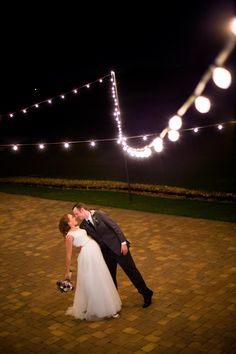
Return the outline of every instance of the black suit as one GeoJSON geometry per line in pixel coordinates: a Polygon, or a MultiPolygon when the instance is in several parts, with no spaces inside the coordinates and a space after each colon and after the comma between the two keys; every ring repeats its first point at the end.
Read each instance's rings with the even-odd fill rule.
{"type": "Polygon", "coordinates": [[[121,252],[121,243],[126,242],[129,248],[130,244],[117,224],[104,213],[100,211],[95,211],[92,216],[94,226],[88,224],[86,220],[83,220],[79,228],[85,229],[90,236],[97,241],[101,248],[104,258],[109,269],[114,282],[117,288],[116,274],[117,268],[117,262],[127,275],[133,284],[137,289],[144,297],[149,295],[151,291],[146,285],[131,256],[130,251],[124,256],[121,252]]]}

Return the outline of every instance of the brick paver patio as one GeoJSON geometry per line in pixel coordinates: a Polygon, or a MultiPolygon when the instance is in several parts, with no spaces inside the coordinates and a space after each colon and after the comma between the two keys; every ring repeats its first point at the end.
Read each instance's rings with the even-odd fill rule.
{"type": "MultiPolygon", "coordinates": [[[[63,277],[65,269],[65,257],[64,242],[57,228],[59,218],[65,213],[70,211],[73,203],[0,193],[1,280],[0,287],[0,353],[7,353],[115,353],[162,353],[207,353],[212,354],[223,353],[228,354],[236,352],[236,224],[230,223],[109,208],[101,208],[112,216],[122,228],[132,245],[131,251],[136,262],[147,283],[154,291],[153,304],[148,308],[142,309],[142,299],[120,268],[118,275],[119,291],[123,304],[121,318],[96,322],[79,321],[63,314],[72,301],[74,293],[62,294],[56,289],[55,282],[63,277]]],[[[73,257],[74,280],[76,269],[76,253],[73,257]]]]}

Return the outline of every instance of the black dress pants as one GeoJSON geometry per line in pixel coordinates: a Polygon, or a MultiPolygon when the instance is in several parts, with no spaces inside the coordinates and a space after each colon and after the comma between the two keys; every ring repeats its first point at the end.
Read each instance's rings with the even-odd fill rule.
{"type": "Polygon", "coordinates": [[[140,293],[144,296],[149,295],[151,291],[146,285],[146,284],[141,274],[137,268],[131,255],[130,251],[125,255],[118,255],[116,254],[105,245],[103,245],[102,250],[103,255],[106,263],[110,272],[115,285],[117,288],[116,272],[117,274],[117,264],[119,264],[138,291],[140,293]]]}

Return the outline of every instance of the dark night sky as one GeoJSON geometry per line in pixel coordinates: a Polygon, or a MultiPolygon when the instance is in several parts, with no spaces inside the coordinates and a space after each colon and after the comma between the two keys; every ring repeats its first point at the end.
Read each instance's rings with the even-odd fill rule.
{"type": "MultiPolygon", "coordinates": [[[[205,71],[225,45],[228,37],[226,26],[236,14],[234,1],[199,1],[191,4],[191,9],[180,2],[168,2],[158,9],[136,5],[131,12],[119,3],[119,9],[111,11],[100,8],[80,9],[67,8],[47,9],[43,6],[39,9],[28,9],[28,14],[22,15],[15,10],[15,17],[10,10],[1,14],[0,120],[0,144],[50,142],[70,140],[106,139],[118,137],[112,114],[112,103],[109,96],[109,81],[105,80],[104,84],[95,83],[89,91],[83,89],[78,97],[68,96],[64,102],[57,101],[51,108],[46,103],[38,110],[26,115],[16,114],[14,119],[9,119],[5,114],[58,95],[106,75],[113,69],[116,73],[121,107],[124,135],[129,136],[145,134],[160,133],[167,124],[168,120],[189,97],[205,71]]],[[[235,150],[236,125],[227,125],[222,133],[213,128],[202,130],[197,136],[190,132],[183,132],[179,141],[174,144],[165,139],[165,149],[162,154],[155,154],[145,161],[127,158],[131,182],[166,184],[196,188],[231,191],[236,191],[235,150]]],[[[19,175],[76,178],[126,180],[123,153],[115,142],[105,141],[92,151],[86,144],[76,144],[68,151],[64,151],[61,146],[51,145],[43,152],[37,151],[36,146],[26,146],[16,153],[5,147],[0,147],[1,176],[19,175]]],[[[191,107],[184,117],[184,128],[221,122],[235,119],[236,65],[235,49],[226,63],[233,76],[233,82],[229,90],[219,90],[210,81],[204,93],[212,99],[213,106],[210,113],[203,116],[191,107]]]]}

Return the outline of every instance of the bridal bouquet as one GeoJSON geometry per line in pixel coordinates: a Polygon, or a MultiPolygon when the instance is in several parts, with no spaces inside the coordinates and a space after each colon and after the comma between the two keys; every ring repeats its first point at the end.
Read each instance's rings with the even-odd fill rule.
{"type": "Polygon", "coordinates": [[[63,293],[68,292],[73,290],[74,288],[73,284],[68,280],[60,280],[56,282],[57,288],[59,291],[63,293]]]}

